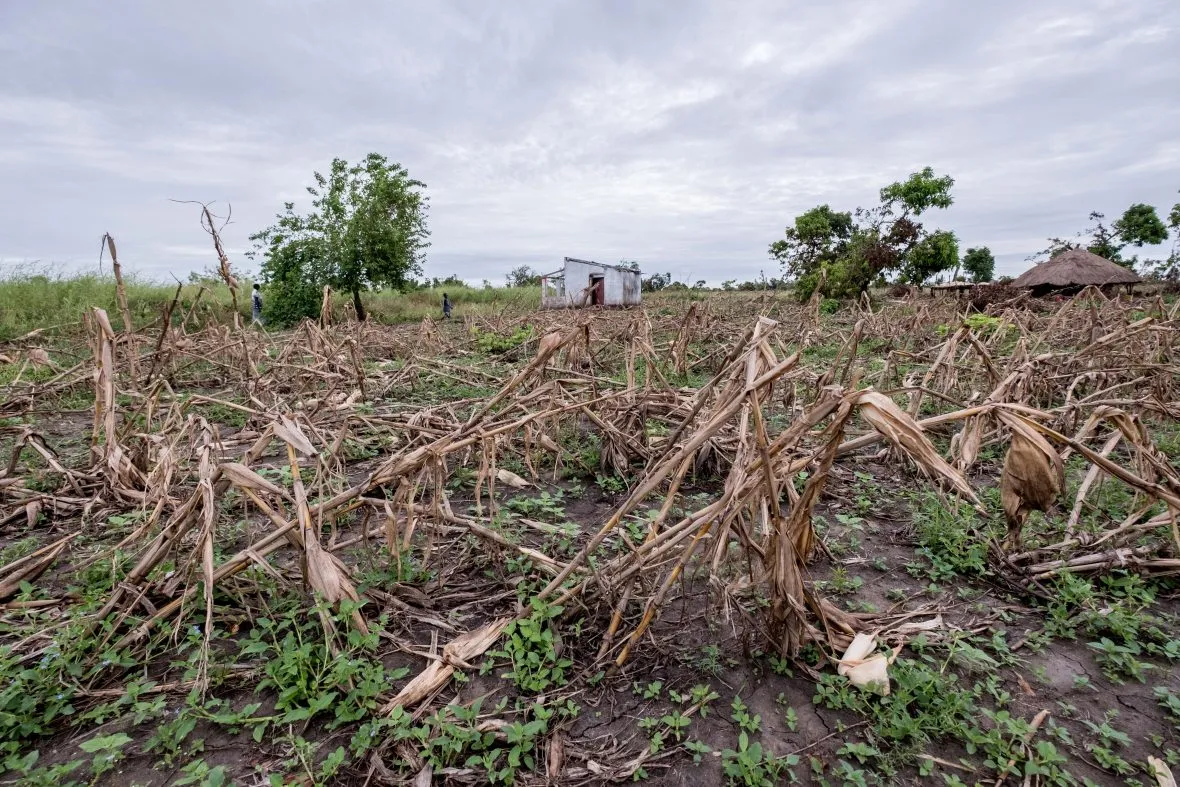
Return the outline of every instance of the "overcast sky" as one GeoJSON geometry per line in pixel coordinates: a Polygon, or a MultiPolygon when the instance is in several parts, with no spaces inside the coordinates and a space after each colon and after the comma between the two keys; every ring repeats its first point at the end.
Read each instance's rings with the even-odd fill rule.
{"type": "Polygon", "coordinates": [[[377,150],[429,185],[432,242],[425,273],[502,282],[505,271],[523,263],[548,272],[566,255],[611,262],[636,258],[646,271],[669,271],[682,280],[744,279],[777,273],[765,250],[794,215],[822,202],[844,210],[875,203],[878,188],[927,165],[955,177],[955,205],[930,221],[959,234],[961,248],[986,244],[997,254],[999,273],[1017,274],[1050,235],[1073,235],[1096,209],[1115,216],[1134,201],[1154,204],[1166,213],[1180,190],[1180,1],[998,0],[988,3],[903,0],[811,2],[754,1],[347,2],[206,0],[199,3],[0,0],[0,263],[5,269],[32,260],[94,270],[103,231],[115,235],[124,267],[150,278],[181,277],[216,261],[195,209],[169,198],[232,204],[234,222],[223,233],[233,263],[246,267],[247,235],[266,225],[285,200],[303,200],[312,171],[377,150]]]}

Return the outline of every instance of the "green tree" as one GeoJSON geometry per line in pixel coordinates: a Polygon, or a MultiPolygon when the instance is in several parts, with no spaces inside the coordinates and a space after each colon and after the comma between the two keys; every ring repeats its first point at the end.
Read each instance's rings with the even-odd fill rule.
{"type": "Polygon", "coordinates": [[[796,217],[793,225],[785,228],[785,238],[770,244],[770,256],[779,262],[788,276],[799,277],[809,274],[821,263],[834,261],[843,253],[854,228],[851,212],[834,212],[825,203],[796,217]]]}
{"type": "Polygon", "coordinates": [[[520,287],[535,286],[540,284],[540,275],[527,265],[522,265],[512,270],[506,275],[507,285],[510,287],[520,287]]]}
{"type": "Polygon", "coordinates": [[[1124,244],[1139,247],[1146,245],[1154,246],[1164,242],[1168,236],[1167,228],[1157,214],[1156,207],[1140,203],[1130,206],[1112,226],[1116,235],[1124,244]]]}
{"type": "Polygon", "coordinates": [[[893,211],[900,207],[902,215],[919,215],[931,208],[945,209],[954,204],[950,192],[955,180],[949,176],[937,177],[931,167],[927,167],[919,172],[911,174],[907,180],[893,183],[881,189],[880,198],[883,207],[893,211]]]}
{"type": "Polygon", "coordinates": [[[1174,282],[1180,280],[1180,202],[1176,202],[1171,209],[1168,216],[1167,227],[1174,239],[1170,255],[1167,259],[1154,265],[1152,272],[1155,277],[1174,282]]]}
{"type": "Polygon", "coordinates": [[[941,230],[927,231],[916,218],[933,208],[944,209],[953,203],[951,192],[953,177],[936,175],[932,168],[928,167],[880,190],[880,204],[872,208],[858,208],[854,213],[833,211],[828,205],[821,205],[800,215],[785,229],[784,238],[771,244],[770,256],[781,264],[785,276],[796,280],[795,293],[804,300],[818,287],[826,297],[845,297],[857,295],[890,275],[895,275],[904,282],[918,283],[957,264],[958,244],[953,233],[941,230]]]}
{"type": "Polygon", "coordinates": [[[962,268],[971,278],[972,282],[979,283],[993,281],[995,261],[989,247],[980,247],[967,249],[962,261],[962,268]]]}
{"type": "Polygon", "coordinates": [[[1048,248],[1035,255],[1034,259],[1049,259],[1071,248],[1083,247],[1091,252],[1127,268],[1134,268],[1139,261],[1138,256],[1124,257],[1122,252],[1129,246],[1141,247],[1163,243],[1168,237],[1168,228],[1160,218],[1154,206],[1139,203],[1132,205],[1109,228],[1104,224],[1105,214],[1094,210],[1088,217],[1094,223],[1077,234],[1074,241],[1068,241],[1061,238],[1050,238],[1048,248]]]}
{"type": "Polygon", "coordinates": [[[672,277],[669,271],[663,274],[655,273],[648,277],[641,280],[641,291],[646,292],[657,292],[669,286],[672,282],[672,277]]]}
{"type": "Polygon", "coordinates": [[[907,261],[899,276],[899,281],[906,284],[918,285],[936,274],[957,267],[959,255],[957,238],[953,232],[942,230],[936,230],[926,235],[914,245],[907,256],[907,261]]]}
{"type": "Polygon", "coordinates": [[[359,293],[374,288],[387,287],[403,290],[413,283],[413,276],[420,273],[429,235],[426,220],[428,198],[424,194],[425,184],[410,177],[406,168],[372,152],[359,164],[351,165],[343,159],[333,160],[328,176],[314,172],[315,185],[306,189],[312,198],[310,213],[296,213],[294,203],[287,202],[273,225],[251,236],[256,253],[263,257],[262,274],[268,285],[269,311],[285,322],[318,315],[320,289],[325,285],[351,294],[359,320],[367,317],[359,293]]]}

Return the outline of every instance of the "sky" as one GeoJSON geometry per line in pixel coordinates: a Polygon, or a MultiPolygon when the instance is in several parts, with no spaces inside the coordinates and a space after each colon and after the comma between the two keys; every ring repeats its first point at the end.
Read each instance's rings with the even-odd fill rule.
{"type": "MultiPolygon", "coordinates": [[[[0,1],[0,274],[34,263],[62,270],[96,270],[102,233],[115,236],[124,270],[163,282],[217,262],[194,205],[172,200],[210,202],[220,215],[233,214],[222,235],[232,263],[248,272],[249,235],[267,225],[287,200],[307,205],[306,185],[337,156],[354,161],[375,150],[400,163],[429,188],[431,242],[424,274],[501,282],[507,270],[523,264],[547,273],[568,256],[611,262],[638,260],[645,272],[668,272],[681,281],[743,279],[779,273],[766,250],[796,215],[822,202],[842,211],[875,204],[880,187],[927,166],[955,178],[954,205],[927,223],[956,232],[962,249],[986,244],[997,257],[997,274],[1019,274],[1050,236],[1073,236],[1096,209],[1114,218],[1133,202],[1155,204],[1164,215],[1180,195],[1180,4],[1173,0],[995,0],[986,4],[917,0],[863,2],[543,0],[504,3],[281,0],[187,2],[0,1]]],[[[1172,241],[1146,254],[1166,257],[1172,241]]]]}

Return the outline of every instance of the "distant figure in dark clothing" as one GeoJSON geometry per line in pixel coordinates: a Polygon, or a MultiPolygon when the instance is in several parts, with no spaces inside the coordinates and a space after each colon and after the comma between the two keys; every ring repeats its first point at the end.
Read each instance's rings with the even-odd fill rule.
{"type": "Polygon", "coordinates": [[[451,317],[452,307],[451,303],[449,300],[448,295],[444,292],[442,306],[444,317],[448,319],[451,317]]]}
{"type": "Polygon", "coordinates": [[[262,312],[262,299],[259,286],[256,282],[253,286],[252,299],[252,311],[253,323],[263,325],[262,312]]]}

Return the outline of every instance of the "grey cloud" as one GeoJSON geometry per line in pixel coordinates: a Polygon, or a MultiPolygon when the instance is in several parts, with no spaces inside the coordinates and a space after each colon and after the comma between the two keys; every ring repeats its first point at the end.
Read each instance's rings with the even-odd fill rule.
{"type": "Polygon", "coordinates": [[[911,0],[788,5],[769,0],[735,3],[526,2],[522,3],[212,2],[194,6],[132,1],[106,7],[75,1],[0,6],[0,264],[35,258],[80,267],[93,265],[101,232],[115,233],[127,266],[156,279],[209,265],[195,211],[169,198],[234,204],[225,242],[238,251],[286,200],[300,200],[313,170],[376,150],[400,161],[430,186],[433,241],[426,272],[496,280],[518,263],[549,270],[562,255],[640,260],[645,268],[715,281],[774,273],[765,249],[795,214],[823,201],[843,209],[872,203],[880,186],[928,164],[956,176],[956,205],[933,221],[958,233],[963,245],[991,245],[1003,272],[1016,272],[1049,235],[1071,235],[1095,208],[1113,215],[1134,201],[1170,206],[1180,185],[1180,105],[1180,10],[1171,0],[964,4],[911,0]]]}

